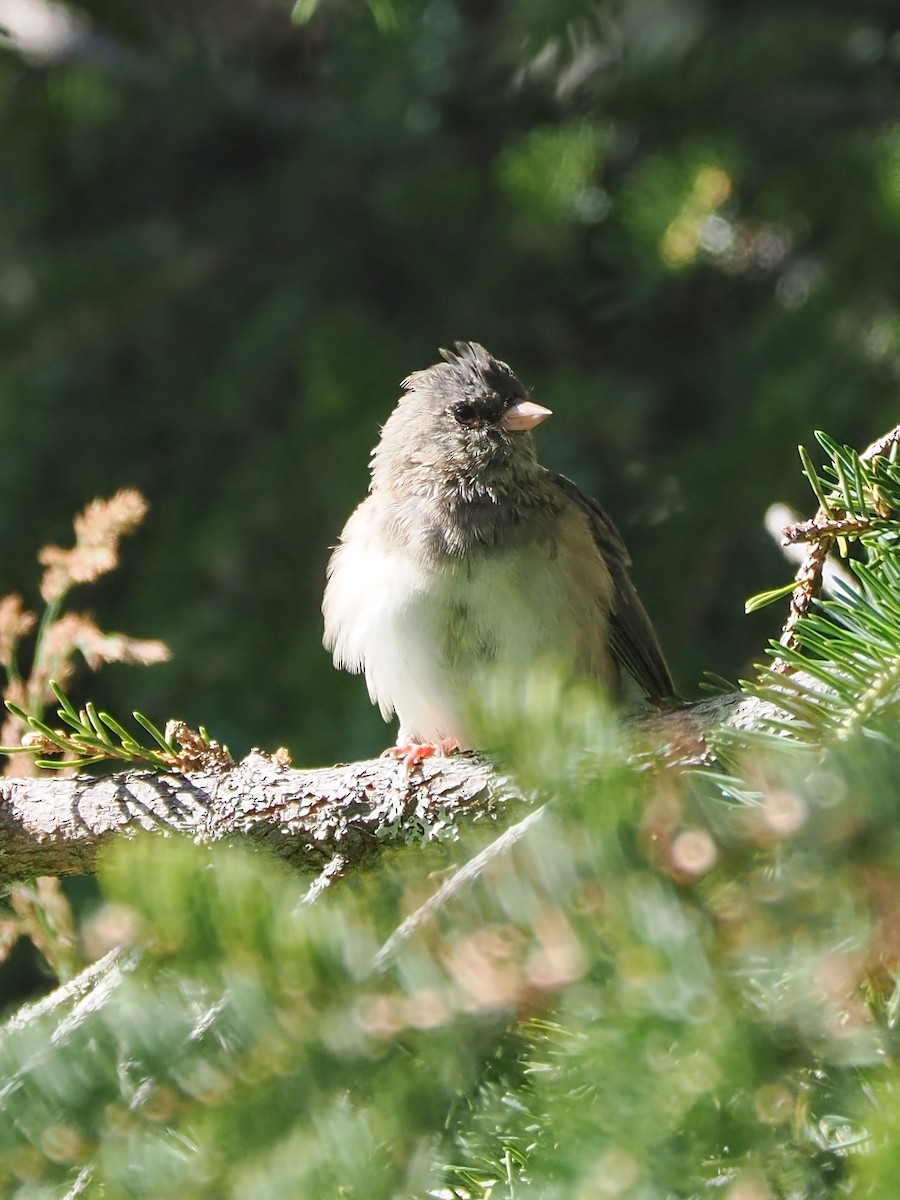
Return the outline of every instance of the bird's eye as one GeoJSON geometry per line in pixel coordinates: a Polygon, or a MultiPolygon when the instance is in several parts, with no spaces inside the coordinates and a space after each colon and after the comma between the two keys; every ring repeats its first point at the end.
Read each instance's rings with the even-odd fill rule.
{"type": "Polygon", "coordinates": [[[480,423],[480,417],[476,409],[475,405],[465,402],[454,405],[453,413],[457,421],[464,425],[471,425],[480,423]]]}

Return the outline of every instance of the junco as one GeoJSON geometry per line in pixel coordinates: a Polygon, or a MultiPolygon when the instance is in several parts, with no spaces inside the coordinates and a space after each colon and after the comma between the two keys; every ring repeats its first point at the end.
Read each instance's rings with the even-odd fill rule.
{"type": "Polygon", "coordinates": [[[396,711],[400,724],[396,754],[411,763],[441,748],[474,749],[468,719],[473,687],[491,664],[525,668],[541,659],[555,659],[569,674],[594,678],[617,696],[623,666],[653,703],[674,696],[673,682],[650,620],[627,573],[630,560],[619,532],[599,504],[569,480],[539,465],[532,429],[552,414],[534,401],[509,367],[475,342],[457,342],[453,351],[441,350],[442,361],[403,380],[404,393],[387,421],[372,458],[370,493],[348,520],[329,564],[323,607],[326,647],[333,652],[335,666],[365,675],[369,693],[387,721],[396,711]]]}

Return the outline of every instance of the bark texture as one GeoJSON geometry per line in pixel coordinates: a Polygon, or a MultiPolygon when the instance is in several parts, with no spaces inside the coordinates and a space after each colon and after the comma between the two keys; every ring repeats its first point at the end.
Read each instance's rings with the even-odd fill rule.
{"type": "MultiPolygon", "coordinates": [[[[403,764],[383,758],[313,770],[294,770],[255,751],[231,770],[162,774],[133,770],[99,777],[0,778],[0,886],[22,877],[92,873],[98,849],[110,839],[145,830],[161,835],[185,833],[201,843],[236,838],[257,842],[305,871],[321,873],[326,884],[329,871],[344,874],[387,846],[413,845],[454,836],[460,821],[495,820],[504,806],[524,799],[515,782],[483,757],[467,754],[427,760],[409,776],[403,764]]],[[[696,705],[664,712],[631,722],[637,752],[644,749],[675,767],[708,761],[705,732],[723,723],[749,729],[760,721],[766,706],[738,695],[723,695],[696,705]]]]}
{"type": "Polygon", "coordinates": [[[403,764],[380,759],[304,772],[280,765],[254,752],[231,770],[177,774],[132,771],[99,777],[0,779],[0,882],[34,875],[86,873],[93,871],[98,849],[110,839],[143,830],[161,834],[185,833],[202,842],[237,838],[254,840],[303,869],[320,872],[338,855],[347,867],[356,866],[385,846],[419,843],[451,834],[458,819],[494,819],[502,805],[521,796],[514,784],[484,759],[469,755],[427,761],[409,777],[403,764]]]}

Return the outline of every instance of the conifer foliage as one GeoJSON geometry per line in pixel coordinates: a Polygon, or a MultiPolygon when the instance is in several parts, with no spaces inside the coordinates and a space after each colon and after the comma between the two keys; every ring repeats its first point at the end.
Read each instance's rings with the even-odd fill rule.
{"type": "Polygon", "coordinates": [[[895,439],[868,458],[821,436],[825,466],[805,461],[821,510],[815,521],[789,531],[845,556],[859,585],[820,602],[806,563],[790,635],[748,688],[780,713],[764,729],[715,732],[692,766],[628,752],[625,736],[595,697],[533,689],[512,722],[507,701],[486,716],[510,763],[545,804],[524,813],[524,835],[497,847],[498,828],[465,829],[457,843],[399,852],[304,904],[308,882],[259,853],[140,838],[116,845],[102,866],[103,903],[80,933],[96,964],[61,993],[11,1016],[0,1040],[0,1195],[180,1197],[618,1197],[635,1200],[724,1196],[731,1200],[893,1196],[898,1166],[898,856],[897,781],[900,776],[900,470],[895,439]],[[401,927],[454,870],[481,855],[481,868],[426,917],[401,927]]]}

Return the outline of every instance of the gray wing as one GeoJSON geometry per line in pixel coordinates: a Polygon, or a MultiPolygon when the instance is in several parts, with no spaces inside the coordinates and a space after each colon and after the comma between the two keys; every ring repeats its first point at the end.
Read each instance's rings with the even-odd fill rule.
{"type": "Polygon", "coordinates": [[[554,483],[580,506],[589,519],[596,544],[611,573],[614,587],[613,605],[610,617],[610,647],[614,657],[632,676],[652,702],[675,697],[674,684],[651,621],[628,574],[630,557],[617,528],[600,504],[570,480],[562,475],[552,475],[554,483]]]}

